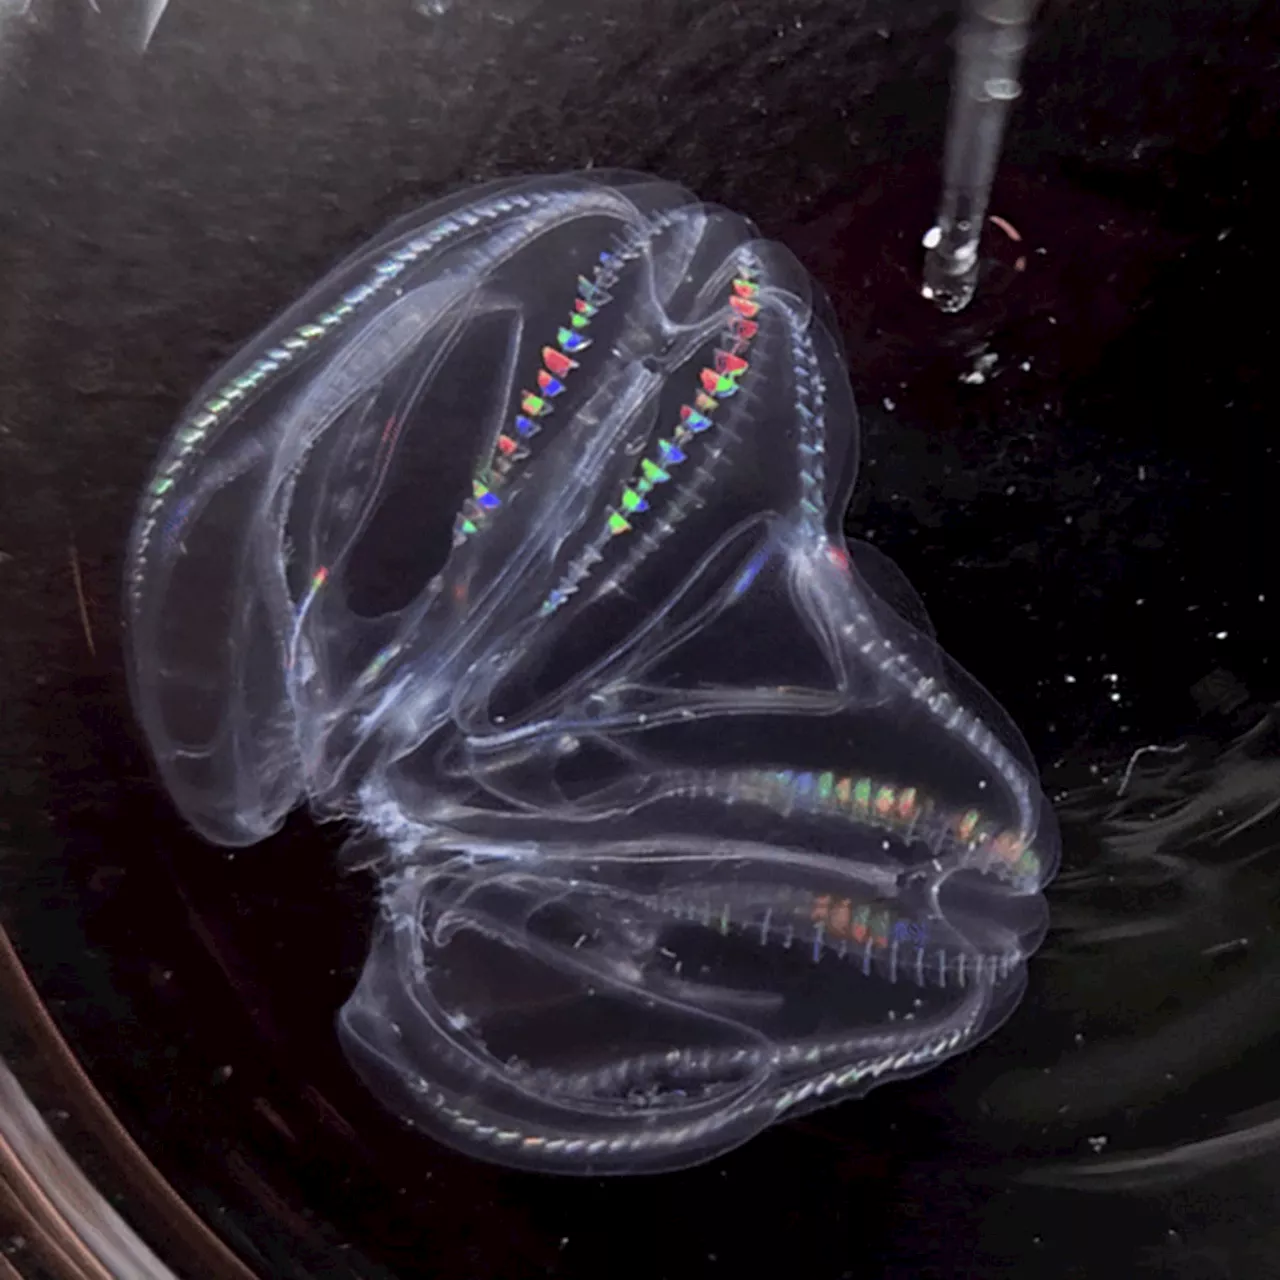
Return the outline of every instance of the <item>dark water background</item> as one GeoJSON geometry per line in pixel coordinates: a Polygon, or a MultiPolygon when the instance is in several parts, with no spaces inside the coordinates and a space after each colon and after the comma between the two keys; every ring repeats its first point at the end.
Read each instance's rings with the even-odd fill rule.
{"type": "MultiPolygon", "coordinates": [[[[167,1177],[263,1276],[920,1276],[1280,1276],[1280,1042],[1277,671],[1280,225],[1280,17],[1272,4],[1147,0],[1047,4],[991,207],[1024,237],[988,228],[984,288],[968,312],[945,318],[917,297],[920,243],[936,199],[949,66],[950,5],[903,3],[354,3],[174,0],[144,59],[130,50],[118,10],[38,0],[18,39],[10,19],[0,49],[0,911],[35,983],[96,1082],[167,1177]],[[1051,934],[1021,1011],[988,1045],[934,1073],[776,1130],[714,1165],[657,1179],[606,1182],[535,1178],[471,1163],[401,1130],[368,1099],[342,1061],[330,1022],[364,960],[371,886],[334,872],[336,839],[298,820],[266,847],[231,857],[201,845],[157,792],[124,696],[118,614],[123,542],[151,459],[189,393],[270,316],[389,219],[472,180],[593,165],[650,170],[743,212],[794,250],[834,300],[863,417],[863,473],[848,527],[895,557],[925,600],[944,646],[1011,711],[1061,803],[1066,848],[1051,934]]],[[[154,1239],[162,1216],[124,1195],[121,1208],[154,1239]]]]}

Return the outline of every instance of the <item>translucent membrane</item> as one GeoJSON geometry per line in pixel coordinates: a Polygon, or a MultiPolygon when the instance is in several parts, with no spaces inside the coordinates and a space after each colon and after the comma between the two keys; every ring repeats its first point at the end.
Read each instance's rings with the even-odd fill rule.
{"type": "Polygon", "coordinates": [[[127,579],[134,701],[168,791],[187,819],[213,843],[245,846],[272,834],[295,805],[350,822],[349,859],[382,875],[381,923],[338,1028],[352,1064],[386,1105],[448,1144],[498,1162],[583,1174],[676,1168],[721,1153],[777,1120],[928,1068],[989,1034],[1014,1007],[1047,919],[1042,892],[1058,857],[1053,821],[1017,732],[997,706],[934,645],[921,603],[890,561],[840,533],[855,467],[856,417],[844,367],[800,266],[735,215],[636,174],[508,181],[455,196],[397,225],[337,268],[221,371],[184,415],[150,482],[135,529],[127,579]]]}

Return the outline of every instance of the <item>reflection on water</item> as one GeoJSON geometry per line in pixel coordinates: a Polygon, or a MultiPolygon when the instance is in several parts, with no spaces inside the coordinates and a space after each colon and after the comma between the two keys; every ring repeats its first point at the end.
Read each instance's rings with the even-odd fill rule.
{"type": "Polygon", "coordinates": [[[1224,748],[1203,737],[1175,756],[1148,756],[1095,787],[1064,796],[1058,807],[1071,862],[1054,891],[1054,930],[1045,949],[1046,979],[1041,1007],[1049,1021],[1070,1025],[1072,1049],[1049,1062],[1010,1072],[992,1085],[984,1101],[1003,1123],[1047,1126],[1046,1159],[1025,1169],[1028,1181],[1100,1191],[1161,1189],[1276,1150],[1280,1094],[1270,1073],[1258,1070],[1270,1055],[1280,1018],[1280,947],[1273,924],[1280,893],[1280,717],[1274,709],[1255,709],[1259,721],[1224,748]],[[1061,1144],[1078,1145],[1079,1156],[1065,1161],[1061,1144]]]}

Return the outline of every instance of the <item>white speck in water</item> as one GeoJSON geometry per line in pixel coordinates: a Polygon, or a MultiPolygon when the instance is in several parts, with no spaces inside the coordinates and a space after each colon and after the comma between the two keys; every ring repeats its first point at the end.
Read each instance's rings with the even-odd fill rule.
{"type": "Polygon", "coordinates": [[[1077,683],[1077,679],[1074,675],[1066,674],[1064,678],[1065,682],[1069,684],[1077,683]]]}
{"type": "Polygon", "coordinates": [[[888,397],[885,397],[882,402],[886,411],[893,412],[896,408],[896,402],[888,397]]]}
{"type": "Polygon", "coordinates": [[[999,358],[995,352],[984,352],[975,358],[972,369],[968,373],[961,375],[960,382],[972,385],[982,385],[986,380],[986,375],[994,370],[999,358]]]}
{"type": "Polygon", "coordinates": [[[1216,633],[1214,638],[1218,640],[1225,640],[1229,633],[1225,630],[1216,633]]]}

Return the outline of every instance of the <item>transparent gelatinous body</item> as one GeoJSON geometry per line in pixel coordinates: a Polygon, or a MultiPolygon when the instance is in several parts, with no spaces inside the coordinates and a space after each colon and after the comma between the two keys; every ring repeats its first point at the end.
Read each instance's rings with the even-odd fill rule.
{"type": "Polygon", "coordinates": [[[1047,919],[1042,890],[1057,863],[1055,825],[1016,731],[998,707],[934,645],[921,604],[889,561],[840,533],[855,467],[856,419],[845,371],[800,265],[738,217],[655,180],[615,173],[513,181],[462,194],[394,227],[337,269],[216,376],[183,418],[150,484],[135,531],[127,581],[134,699],[166,786],[183,814],[213,843],[244,846],[270,835],[297,804],[351,823],[350,857],[382,875],[381,918],[361,980],[339,1017],[351,1063],[389,1107],[449,1144],[501,1163],[580,1173],[655,1171],[707,1159],[780,1119],[925,1069],[988,1035],[1014,1007],[1047,919]]]}

